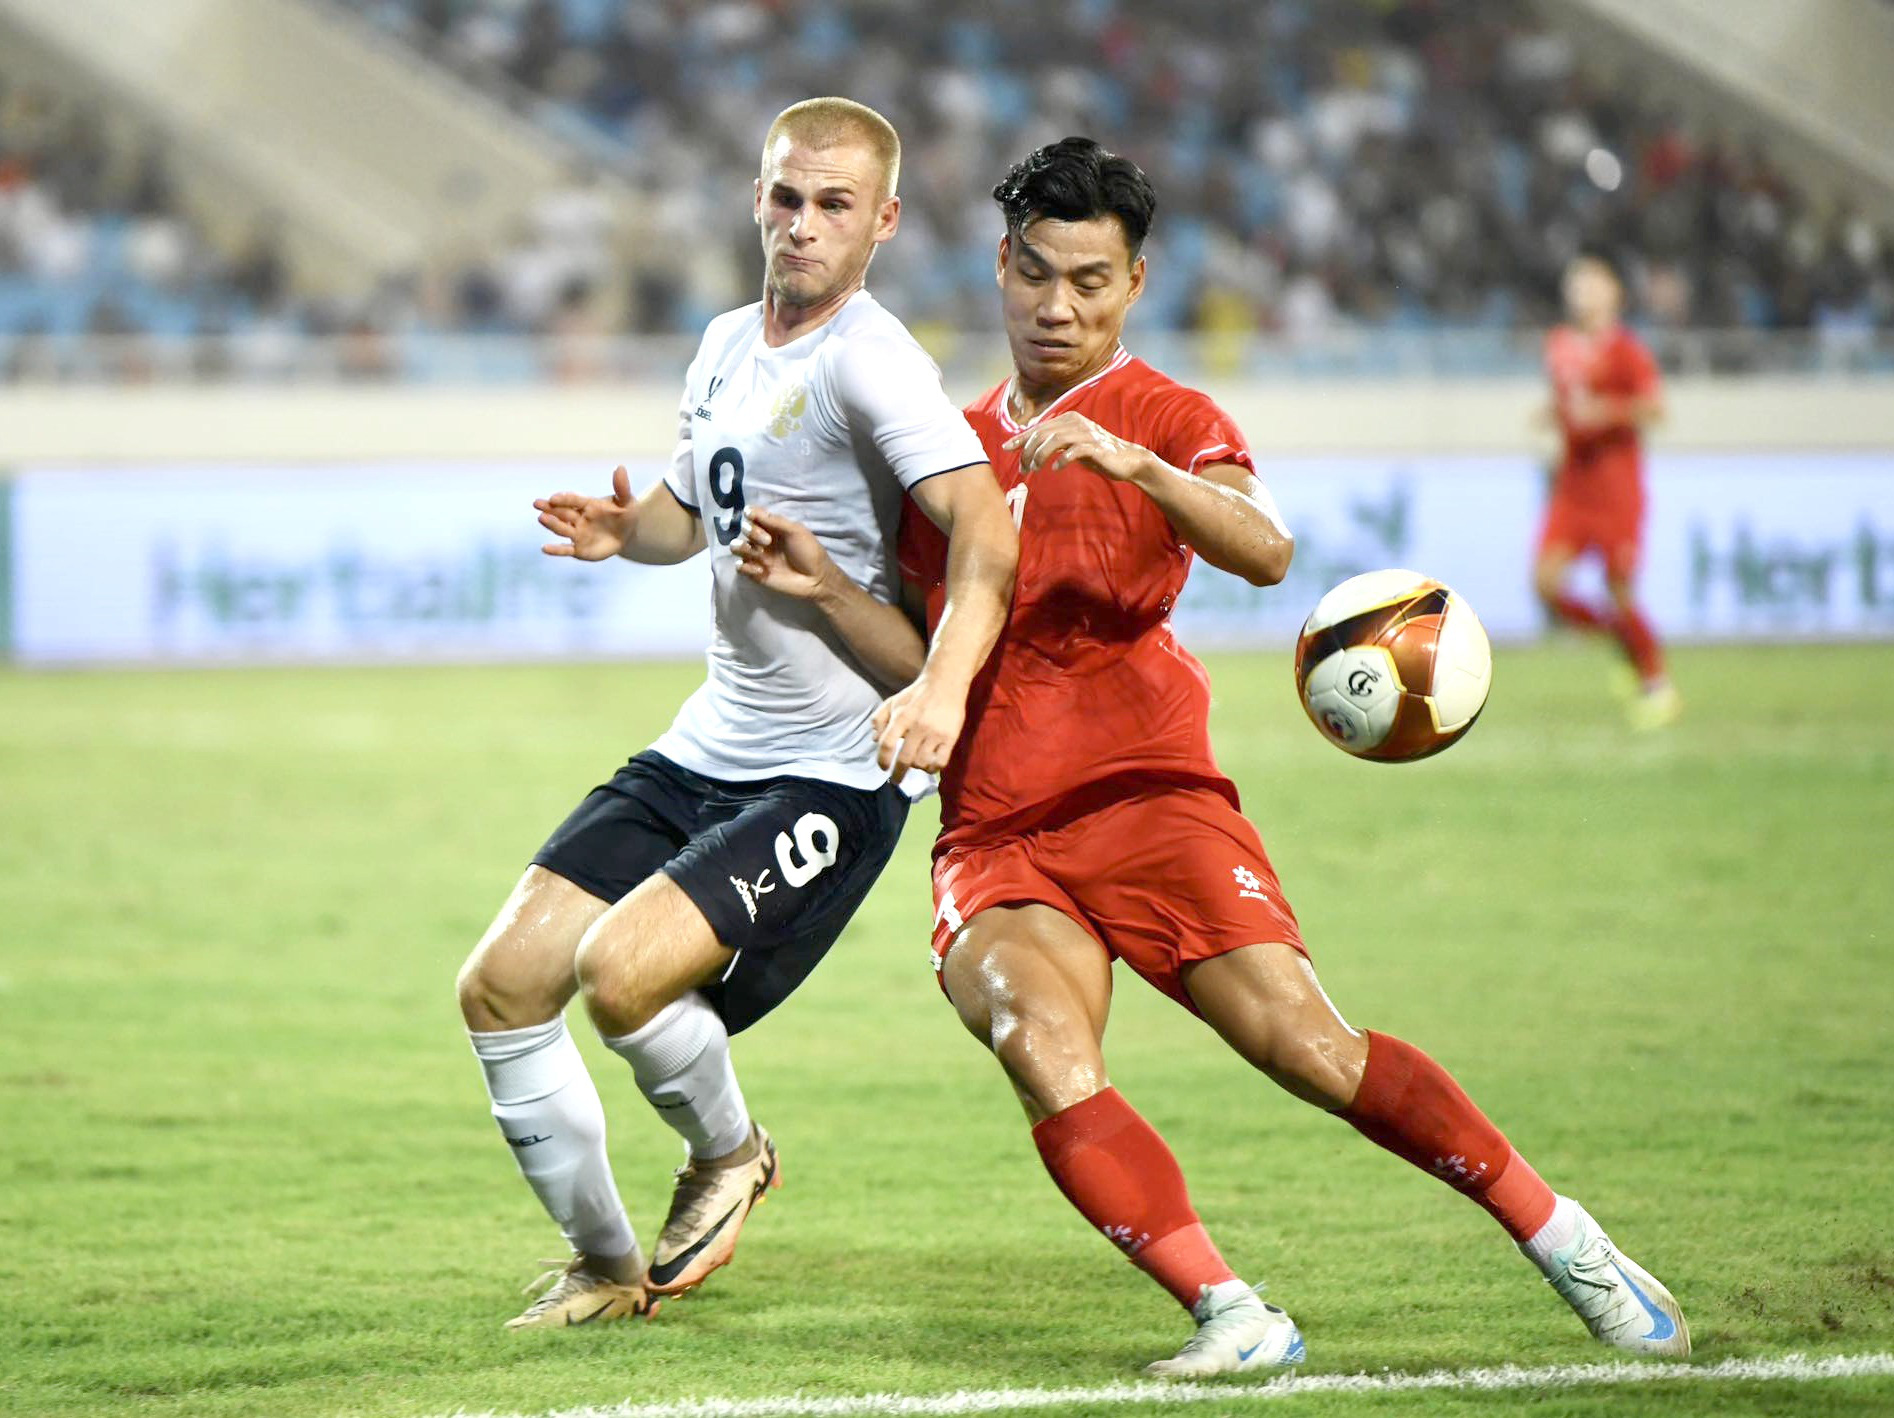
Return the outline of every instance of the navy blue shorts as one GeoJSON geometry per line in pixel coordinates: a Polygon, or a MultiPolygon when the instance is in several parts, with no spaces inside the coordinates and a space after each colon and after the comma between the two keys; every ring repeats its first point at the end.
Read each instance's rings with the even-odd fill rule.
{"type": "Polygon", "coordinates": [[[908,812],[909,800],[890,784],[869,791],[797,776],[736,782],[706,778],[648,750],[630,759],[611,781],[594,789],[536,853],[533,862],[612,904],[661,870],[700,908],[722,944],[736,953],[730,970],[702,991],[734,1034],[763,1017],[795,989],[834,943],[891,857],[908,812]]]}

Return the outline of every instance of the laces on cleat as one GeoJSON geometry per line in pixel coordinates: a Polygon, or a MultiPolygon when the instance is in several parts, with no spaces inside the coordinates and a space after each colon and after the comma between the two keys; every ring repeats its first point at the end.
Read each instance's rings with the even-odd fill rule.
{"type": "Polygon", "coordinates": [[[534,1263],[547,1269],[521,1287],[520,1294],[533,1295],[552,1289],[564,1277],[574,1271],[581,1261],[581,1257],[574,1255],[564,1258],[543,1258],[534,1263]]]}
{"type": "Polygon", "coordinates": [[[583,1255],[575,1254],[565,1260],[545,1259],[540,1262],[546,1269],[523,1287],[521,1293],[538,1297],[507,1326],[514,1329],[530,1327],[583,1296],[598,1295],[603,1301],[597,1309],[577,1319],[568,1314],[565,1321],[567,1325],[586,1323],[616,1306],[629,1303],[628,1313],[649,1319],[656,1311],[656,1305],[642,1286],[621,1284],[585,1268],[583,1255]]]}

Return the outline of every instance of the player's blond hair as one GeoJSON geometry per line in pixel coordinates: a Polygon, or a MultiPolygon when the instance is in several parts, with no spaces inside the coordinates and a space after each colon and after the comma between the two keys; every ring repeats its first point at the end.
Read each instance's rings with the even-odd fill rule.
{"type": "Polygon", "coordinates": [[[842,97],[830,96],[805,99],[783,110],[771,124],[763,144],[764,159],[782,135],[817,150],[859,142],[873,154],[883,173],[878,197],[883,201],[896,193],[901,161],[901,146],[897,132],[885,117],[863,104],[842,97]]]}

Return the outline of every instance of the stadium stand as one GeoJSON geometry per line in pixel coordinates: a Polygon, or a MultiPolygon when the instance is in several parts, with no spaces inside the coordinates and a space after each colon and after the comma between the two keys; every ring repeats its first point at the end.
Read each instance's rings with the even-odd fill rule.
{"type": "MultiPolygon", "coordinates": [[[[1574,43],[1510,0],[1466,4],[1192,0],[1141,9],[1104,0],[1026,9],[949,0],[916,9],[868,3],[686,5],[649,0],[352,0],[393,31],[481,82],[524,86],[595,129],[653,186],[678,173],[722,174],[725,191],[752,167],[755,135],[781,102],[824,82],[884,107],[910,140],[902,297],[915,318],[957,322],[984,291],[992,252],[989,215],[967,199],[1017,151],[1072,130],[1111,135],[1154,176],[1168,208],[1161,218],[1170,273],[1146,320],[1170,328],[1245,326],[1317,335],[1340,321],[1386,327],[1542,325],[1551,314],[1552,275],[1580,244],[1632,252],[1645,321],[1659,327],[1849,328],[1894,323],[1894,242],[1856,210],[1823,211],[1758,147],[1716,132],[1696,136],[1662,99],[1608,91],[1580,67],[1574,43]],[[648,40],[659,33],[684,36],[681,64],[648,40]],[[849,54],[839,74],[826,56],[849,54]]],[[[685,312],[660,295],[639,312],[637,324],[663,328],[685,312]]]]}
{"type": "Polygon", "coordinates": [[[318,8],[486,91],[559,138],[575,156],[571,181],[533,197],[510,239],[434,270],[389,272],[375,290],[340,301],[307,288],[263,229],[248,252],[216,251],[163,196],[163,150],[111,152],[94,120],[44,94],[12,94],[0,110],[0,367],[44,372],[48,339],[80,333],[231,336],[198,361],[267,373],[283,340],[306,333],[336,338],[335,372],[360,377],[439,370],[430,332],[557,336],[565,345],[551,372],[581,376],[599,367],[576,353],[598,335],[684,333],[751,294],[754,234],[742,207],[758,133],[781,104],[818,89],[845,91],[885,110],[908,138],[903,235],[878,261],[875,286],[922,332],[990,328],[993,215],[982,194],[1013,155],[1071,131],[1112,140],[1151,172],[1162,196],[1157,242],[1165,269],[1137,313],[1142,333],[1187,332],[1320,367],[1387,373],[1421,349],[1427,367],[1524,368],[1552,311],[1556,271],[1581,246],[1616,252],[1630,274],[1636,319],[1671,357],[1737,368],[1760,356],[1740,332],[1791,332],[1769,348],[1833,366],[1882,361],[1894,323],[1894,235],[1866,211],[1817,197],[1753,141],[1587,69],[1580,44],[1511,0],[1172,1],[1160,7],[1096,0],[1023,8],[944,0],[917,9],[858,0],[327,0],[318,8]],[[648,201],[660,230],[692,232],[691,241],[633,244],[629,282],[602,279],[623,243],[592,175],[603,170],[648,201]],[[1665,338],[1696,330],[1738,332],[1709,347],[1665,338]],[[141,208],[124,173],[150,172],[141,208]]]}

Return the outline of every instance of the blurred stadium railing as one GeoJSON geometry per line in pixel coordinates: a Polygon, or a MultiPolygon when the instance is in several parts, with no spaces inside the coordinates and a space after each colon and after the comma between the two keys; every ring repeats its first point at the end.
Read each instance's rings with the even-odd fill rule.
{"type": "MultiPolygon", "coordinates": [[[[255,328],[216,336],[102,336],[37,332],[0,337],[0,385],[367,383],[499,386],[538,384],[679,380],[697,342],[689,336],[522,336],[365,332],[320,338],[255,328]]],[[[1541,337],[1535,332],[1484,330],[1355,331],[1340,329],[1302,340],[1249,333],[1218,335],[1154,331],[1127,341],[1141,357],[1183,379],[1320,377],[1369,379],[1533,377],[1541,371],[1541,337]]],[[[1688,376],[1866,376],[1894,380],[1894,331],[1857,328],[1801,331],[1724,330],[1648,331],[1643,333],[1668,374],[1688,376]]],[[[1007,371],[1004,342],[991,332],[964,333],[923,327],[915,330],[952,384],[998,379],[1007,371]]]]}

